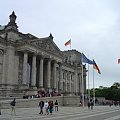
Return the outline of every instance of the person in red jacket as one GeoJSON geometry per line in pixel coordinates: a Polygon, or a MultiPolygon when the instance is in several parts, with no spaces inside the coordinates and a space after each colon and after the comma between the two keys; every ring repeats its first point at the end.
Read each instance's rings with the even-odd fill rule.
{"type": "Polygon", "coordinates": [[[49,108],[48,106],[50,114],[51,115],[52,115],[53,107],[53,101],[49,101],[49,108]]]}

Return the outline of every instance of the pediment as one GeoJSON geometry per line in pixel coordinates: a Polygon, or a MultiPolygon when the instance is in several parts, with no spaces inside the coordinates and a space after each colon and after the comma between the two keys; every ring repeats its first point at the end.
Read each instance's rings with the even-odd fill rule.
{"type": "Polygon", "coordinates": [[[53,54],[60,55],[61,56],[62,55],[60,50],[56,44],[55,44],[53,40],[48,37],[46,38],[42,38],[31,41],[31,44],[33,44],[37,46],[39,48],[41,48],[48,52],[51,52],[53,54]]]}

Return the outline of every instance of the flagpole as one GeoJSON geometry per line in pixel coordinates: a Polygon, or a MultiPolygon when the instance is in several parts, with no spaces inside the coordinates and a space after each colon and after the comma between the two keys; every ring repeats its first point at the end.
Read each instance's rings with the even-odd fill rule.
{"type": "Polygon", "coordinates": [[[95,105],[95,88],[94,83],[95,85],[94,80],[94,67],[93,70],[93,95],[94,107],[95,105]]]}
{"type": "MultiPolygon", "coordinates": [[[[70,51],[71,49],[71,43],[70,44],[70,51]]],[[[71,39],[69,40],[71,41],[71,39]]]]}
{"type": "MultiPolygon", "coordinates": [[[[82,66],[82,104],[84,108],[84,87],[83,74],[83,63],[82,66]]],[[[81,56],[81,58],[82,58],[82,57],[81,56]]],[[[82,61],[83,61],[83,60],[82,59],[82,61]]]]}
{"type": "MultiPolygon", "coordinates": [[[[82,62],[87,63],[93,65],[93,61],[90,60],[82,53],[81,52],[82,56],[82,60],[81,58],[82,62]]],[[[82,90],[83,102],[83,107],[84,105],[84,86],[83,73],[84,72],[83,69],[83,63],[82,65],[82,88],[81,92],[82,90]]],[[[88,67],[88,69],[89,69],[89,68],[88,67]]],[[[88,78],[89,80],[89,77],[88,78]]],[[[90,94],[90,93],[89,92],[89,94],[90,94]]]]}
{"type": "Polygon", "coordinates": [[[89,63],[88,66],[88,99],[90,103],[90,94],[89,81],[89,63]]]}
{"type": "Polygon", "coordinates": [[[90,94],[89,81],[89,63],[88,66],[88,99],[90,103],[90,94]]]}

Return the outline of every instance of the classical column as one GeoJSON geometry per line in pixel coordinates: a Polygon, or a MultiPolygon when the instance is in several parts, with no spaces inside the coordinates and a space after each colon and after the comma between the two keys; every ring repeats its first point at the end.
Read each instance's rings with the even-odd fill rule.
{"type": "Polygon", "coordinates": [[[57,87],[57,83],[56,74],[56,61],[54,62],[53,71],[53,75],[54,79],[53,77],[54,81],[53,83],[54,85],[54,89],[58,88],[57,87]]]}
{"type": "Polygon", "coordinates": [[[86,75],[87,74],[83,75],[84,87],[84,93],[86,90],[86,75]]]}
{"type": "Polygon", "coordinates": [[[15,81],[14,76],[14,68],[15,62],[14,64],[15,60],[14,58],[15,54],[15,50],[14,47],[10,46],[8,46],[7,49],[7,59],[6,57],[7,65],[7,84],[12,85],[14,84],[14,79],[15,81]]]}
{"type": "Polygon", "coordinates": [[[82,93],[82,73],[80,76],[80,93],[82,93]]]}
{"type": "Polygon", "coordinates": [[[43,62],[44,62],[42,57],[41,56],[40,62],[40,66],[39,71],[40,69],[39,74],[39,87],[42,88],[43,88],[43,62]]]}
{"type": "Polygon", "coordinates": [[[69,91],[71,94],[71,73],[70,76],[70,80],[69,78],[70,82],[69,80],[70,87],[69,85],[70,89],[69,87],[70,91],[69,91]]]}
{"type": "Polygon", "coordinates": [[[16,52],[15,59],[15,70],[14,71],[15,75],[13,76],[15,76],[15,80],[14,83],[18,85],[18,71],[19,67],[18,69],[19,63],[19,56],[16,52]]]}
{"type": "Polygon", "coordinates": [[[76,68],[74,75],[74,91],[77,95],[77,85],[78,87],[77,79],[78,75],[77,77],[77,70],[76,68]]]}
{"type": "Polygon", "coordinates": [[[36,55],[33,55],[32,64],[32,73],[31,86],[34,87],[36,86],[36,55]]]}
{"type": "Polygon", "coordinates": [[[7,53],[4,49],[3,61],[3,65],[2,76],[2,84],[7,84],[7,80],[6,82],[7,78],[6,66],[7,67],[6,65],[7,53]]]}
{"type": "Polygon", "coordinates": [[[67,92],[67,72],[65,72],[65,92],[67,92]]]}
{"type": "Polygon", "coordinates": [[[27,81],[27,67],[28,57],[28,53],[25,52],[24,54],[23,67],[23,79],[22,84],[26,85],[27,81]]]}
{"type": "Polygon", "coordinates": [[[60,74],[59,78],[59,82],[60,84],[59,85],[59,89],[62,90],[63,90],[63,83],[62,70],[62,66],[63,65],[59,64],[59,76],[60,74]]]}
{"type": "Polygon", "coordinates": [[[51,74],[51,60],[49,58],[47,65],[47,88],[49,89],[50,88],[50,84],[51,74]]]}

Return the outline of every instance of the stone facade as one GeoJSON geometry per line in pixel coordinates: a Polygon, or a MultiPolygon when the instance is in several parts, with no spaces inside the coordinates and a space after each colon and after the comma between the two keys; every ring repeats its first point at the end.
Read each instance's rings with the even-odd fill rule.
{"type": "MultiPolygon", "coordinates": [[[[42,89],[49,91],[55,90],[64,94],[66,93],[79,95],[77,94],[81,93],[81,90],[82,67],[81,58],[81,53],[75,50],[61,51],[55,43],[54,43],[52,34],[50,33],[49,37],[41,38],[35,37],[34,35],[28,34],[24,34],[20,32],[19,32],[17,24],[15,23],[17,17],[14,12],[9,16],[10,18],[10,22],[6,25],[3,28],[1,25],[0,32],[0,94],[4,96],[5,96],[16,93],[23,93],[30,90],[36,91],[42,89]]],[[[83,69],[84,73],[83,75],[84,81],[84,90],[86,90],[86,69],[84,65],[83,69]]]]}

